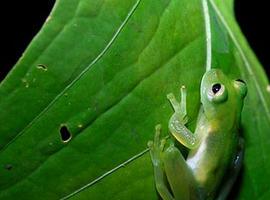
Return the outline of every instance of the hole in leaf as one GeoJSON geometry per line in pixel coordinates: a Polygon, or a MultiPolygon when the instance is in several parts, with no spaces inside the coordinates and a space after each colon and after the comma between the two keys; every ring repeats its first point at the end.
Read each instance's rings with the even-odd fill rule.
{"type": "Polygon", "coordinates": [[[62,125],[60,128],[60,130],[61,140],[65,143],[69,141],[70,141],[70,140],[72,136],[70,132],[67,127],[68,126],[62,125]]]}

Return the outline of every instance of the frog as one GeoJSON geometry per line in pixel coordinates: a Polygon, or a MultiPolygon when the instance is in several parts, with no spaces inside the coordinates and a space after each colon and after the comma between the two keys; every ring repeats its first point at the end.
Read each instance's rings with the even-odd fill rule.
{"type": "Polygon", "coordinates": [[[187,110],[187,90],[185,86],[180,87],[181,98],[179,102],[172,92],[167,97],[174,111],[173,115],[170,117],[168,125],[169,137],[161,138],[161,124],[156,125],[154,139],[148,143],[154,174],[154,178],[156,189],[160,197],[164,200],[205,200],[216,199],[221,200],[227,198],[240,171],[243,162],[244,152],[244,140],[241,134],[241,115],[245,98],[247,94],[247,85],[242,79],[232,79],[227,76],[219,69],[211,69],[204,74],[201,80],[200,89],[200,101],[201,105],[197,116],[196,127],[194,133],[186,127],[189,121],[187,110]],[[184,146],[188,151],[186,157],[180,152],[178,143],[184,146]]]}

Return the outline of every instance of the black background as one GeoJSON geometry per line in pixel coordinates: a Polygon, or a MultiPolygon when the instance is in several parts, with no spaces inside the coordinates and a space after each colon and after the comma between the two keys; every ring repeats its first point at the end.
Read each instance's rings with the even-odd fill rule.
{"type": "MultiPolygon", "coordinates": [[[[4,78],[6,74],[16,62],[23,52],[33,37],[37,33],[47,17],[54,3],[54,0],[21,1],[1,1],[0,6],[0,22],[1,26],[0,45],[1,54],[0,61],[0,80],[4,78]]],[[[267,28],[269,24],[270,13],[268,8],[267,1],[260,1],[256,2],[249,0],[235,0],[235,6],[236,16],[239,23],[251,46],[257,55],[262,64],[268,72],[268,76],[270,75],[270,71],[267,66],[270,66],[270,59],[268,53],[270,48],[269,45],[269,31],[267,28]]]]}

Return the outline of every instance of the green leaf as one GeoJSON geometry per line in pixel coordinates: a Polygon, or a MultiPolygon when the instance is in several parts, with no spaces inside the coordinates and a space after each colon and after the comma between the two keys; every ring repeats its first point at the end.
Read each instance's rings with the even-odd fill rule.
{"type": "Polygon", "coordinates": [[[188,112],[192,122],[189,127],[194,128],[197,113],[200,107],[199,90],[201,77],[207,68],[222,68],[224,72],[233,78],[241,77],[247,81],[249,90],[243,113],[243,132],[246,144],[243,178],[237,199],[268,199],[270,195],[268,187],[270,161],[269,157],[270,153],[268,133],[270,126],[270,95],[267,89],[268,81],[261,67],[241,33],[233,17],[233,1],[211,0],[159,0],[155,1],[143,0],[57,0],[52,12],[41,30],[31,43],[24,54],[0,86],[0,199],[13,199],[19,197],[23,199],[58,199],[62,198],[87,199],[157,199],[154,184],[152,167],[147,149],[147,141],[152,139],[155,124],[163,123],[163,134],[167,135],[167,124],[172,111],[165,95],[170,92],[178,93],[181,85],[187,85],[188,112]]]}

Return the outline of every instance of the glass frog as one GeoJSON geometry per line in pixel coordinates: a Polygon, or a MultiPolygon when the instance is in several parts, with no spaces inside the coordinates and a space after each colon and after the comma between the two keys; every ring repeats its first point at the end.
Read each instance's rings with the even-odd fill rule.
{"type": "Polygon", "coordinates": [[[156,133],[153,141],[149,141],[148,145],[154,169],[154,175],[156,187],[159,194],[163,200],[220,199],[225,199],[230,191],[239,171],[243,158],[243,139],[239,136],[240,118],[244,99],[247,92],[247,88],[245,82],[241,80],[230,80],[220,69],[211,69],[205,73],[202,79],[200,91],[201,101],[201,108],[198,115],[196,127],[194,134],[185,126],[188,121],[186,106],[186,89],[183,85],[181,88],[181,100],[179,103],[173,94],[168,94],[167,96],[174,110],[174,114],[170,118],[168,127],[174,140],[175,139],[190,150],[185,159],[172,141],[168,146],[166,138],[160,140],[161,125],[156,125],[156,133]]]}

